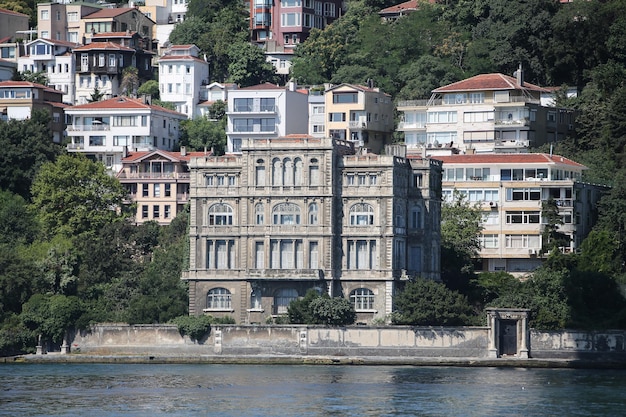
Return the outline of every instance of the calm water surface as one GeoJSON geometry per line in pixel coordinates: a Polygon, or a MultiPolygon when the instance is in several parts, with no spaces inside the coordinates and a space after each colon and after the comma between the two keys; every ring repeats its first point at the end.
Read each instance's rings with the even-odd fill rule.
{"type": "Polygon", "coordinates": [[[0,416],[259,416],[557,416],[626,416],[626,371],[432,367],[308,366],[181,365],[73,364],[0,364],[0,416]]]}

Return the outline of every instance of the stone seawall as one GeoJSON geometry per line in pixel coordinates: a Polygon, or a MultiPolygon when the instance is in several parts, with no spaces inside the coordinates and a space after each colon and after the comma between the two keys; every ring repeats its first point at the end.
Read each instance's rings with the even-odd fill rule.
{"type": "MultiPolygon", "coordinates": [[[[175,325],[151,325],[99,324],[86,331],[77,332],[68,342],[71,352],[104,355],[124,355],[228,356],[275,355],[311,357],[318,356],[418,357],[429,358],[473,358],[480,359],[488,357],[489,327],[435,327],[383,326],[379,327],[357,326],[334,328],[315,326],[285,325],[262,326],[226,325],[214,326],[203,340],[196,342],[180,335],[175,325]]],[[[595,360],[626,361],[625,343],[626,331],[591,332],[566,330],[555,332],[543,332],[532,330],[528,333],[529,357],[538,359],[595,360]]]]}

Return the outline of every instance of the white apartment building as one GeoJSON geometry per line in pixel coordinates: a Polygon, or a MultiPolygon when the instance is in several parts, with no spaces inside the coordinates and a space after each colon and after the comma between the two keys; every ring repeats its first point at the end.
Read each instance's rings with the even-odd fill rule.
{"type": "Polygon", "coordinates": [[[208,62],[198,57],[200,49],[194,45],[171,45],[159,59],[159,87],[161,100],[173,103],[179,112],[187,114],[188,118],[192,119],[200,114],[198,106],[201,100],[203,86],[209,85],[209,66],[208,62]]]}
{"type": "Polygon", "coordinates": [[[69,141],[67,148],[68,152],[78,152],[83,153],[89,157],[103,162],[113,175],[118,173],[122,167],[122,157],[129,151],[173,150],[179,140],[179,122],[186,119],[186,115],[158,106],[152,105],[139,99],[134,99],[122,96],[107,100],[79,105],[67,108],[66,113],[71,121],[67,128],[67,134],[69,141]]]}
{"type": "Polygon", "coordinates": [[[542,216],[542,203],[551,198],[557,203],[563,224],[559,227],[559,231],[571,237],[570,245],[560,248],[563,252],[568,253],[576,250],[592,228],[596,219],[596,204],[605,189],[581,181],[582,174],[586,167],[562,156],[539,153],[483,154],[441,156],[433,157],[443,162],[442,196],[444,200],[452,198],[454,190],[458,190],[473,204],[478,204],[483,211],[484,227],[481,238],[482,247],[480,254],[483,271],[504,271],[521,276],[538,267],[544,261],[541,255],[543,226],[545,222],[542,216]]]}
{"type": "Polygon", "coordinates": [[[269,83],[228,91],[227,120],[227,153],[240,153],[242,142],[247,139],[269,139],[294,134],[306,134],[308,130],[308,94],[297,91],[295,83],[290,82],[287,86],[283,87],[269,83]]]}
{"type": "Polygon", "coordinates": [[[389,147],[384,155],[355,152],[353,143],[304,135],[291,135],[272,139],[245,139],[238,155],[196,157],[190,159],[190,250],[189,268],[181,278],[189,283],[189,311],[191,315],[210,314],[217,317],[231,316],[239,323],[266,323],[267,319],[286,314],[289,303],[312,289],[348,299],[354,305],[359,323],[370,323],[374,320],[387,321],[393,309],[393,296],[411,276],[440,279],[440,206],[441,162],[427,159],[406,160],[400,147],[389,147]]]}
{"type": "Polygon", "coordinates": [[[326,122],[325,102],[324,91],[323,89],[310,89],[308,98],[309,108],[309,121],[308,134],[314,137],[321,138],[326,136],[325,122],[326,122]]]}
{"type": "Polygon", "coordinates": [[[75,61],[71,51],[78,45],[70,42],[46,39],[37,39],[26,44],[26,55],[22,56],[18,58],[18,67],[20,71],[44,72],[48,79],[48,86],[63,92],[63,103],[75,104],[75,61]]]}
{"type": "Polygon", "coordinates": [[[234,90],[239,87],[233,83],[222,83],[214,82],[207,85],[203,85],[200,91],[200,102],[197,109],[201,117],[209,117],[209,111],[211,106],[218,101],[223,101],[224,103],[228,103],[228,93],[230,90],[234,90]]]}
{"type": "Polygon", "coordinates": [[[531,146],[538,146],[544,143],[560,140],[574,130],[574,114],[571,110],[541,105],[542,98],[553,91],[524,81],[521,67],[513,77],[498,73],[478,75],[434,90],[429,100],[398,101],[397,109],[402,115],[397,130],[404,133],[404,141],[410,151],[421,151],[431,155],[450,154],[455,150],[462,152],[489,153],[519,152],[526,151],[531,146]]]}

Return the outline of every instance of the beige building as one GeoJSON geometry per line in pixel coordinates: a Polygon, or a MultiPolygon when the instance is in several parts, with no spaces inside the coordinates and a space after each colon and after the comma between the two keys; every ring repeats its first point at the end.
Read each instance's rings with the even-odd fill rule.
{"type": "Polygon", "coordinates": [[[85,26],[82,19],[87,16],[101,10],[100,6],[94,3],[87,4],[85,3],[77,2],[75,3],[40,3],[37,5],[38,19],[38,24],[37,29],[39,38],[70,42],[76,44],[80,44],[84,43],[85,26]]]}
{"type": "Polygon", "coordinates": [[[380,153],[384,148],[384,144],[391,144],[391,136],[394,130],[394,106],[389,95],[372,86],[365,86],[346,84],[341,84],[325,90],[325,108],[326,116],[325,135],[335,139],[352,141],[357,147],[365,147],[376,153],[380,153]]]}
{"type": "Polygon", "coordinates": [[[443,200],[452,200],[454,189],[464,194],[470,203],[479,205],[483,212],[483,226],[480,256],[483,271],[504,271],[517,275],[524,275],[541,265],[544,259],[541,254],[543,241],[541,236],[545,222],[542,213],[542,203],[551,198],[556,202],[563,225],[559,226],[559,231],[571,237],[570,244],[560,249],[566,254],[576,250],[594,225],[596,218],[596,205],[605,188],[581,182],[582,173],[587,167],[561,156],[538,153],[522,153],[518,154],[487,154],[440,156],[435,158],[443,162],[443,200]]]}
{"type": "Polygon", "coordinates": [[[264,323],[273,317],[286,314],[289,303],[313,288],[333,296],[343,296],[354,304],[359,322],[385,321],[393,310],[393,295],[411,275],[439,279],[440,205],[441,165],[439,161],[424,159],[407,160],[402,154],[404,147],[388,148],[384,156],[365,152],[355,153],[353,142],[299,135],[291,135],[274,139],[251,139],[244,142],[238,155],[197,157],[190,160],[190,269],[182,274],[189,285],[190,315],[233,316],[238,323],[264,323]]]}
{"type": "Polygon", "coordinates": [[[553,95],[553,91],[524,81],[521,67],[513,77],[497,73],[479,75],[433,90],[431,98],[427,100],[399,101],[397,107],[402,116],[397,130],[404,133],[404,141],[410,152],[420,151],[429,155],[449,154],[454,152],[469,153],[498,153],[527,151],[529,147],[564,139],[565,135],[574,131],[574,113],[571,109],[542,106],[542,98],[546,95],[553,95]]]}
{"type": "Polygon", "coordinates": [[[117,175],[118,180],[126,189],[132,202],[136,205],[135,223],[139,224],[149,221],[156,221],[162,225],[168,224],[182,211],[189,198],[189,185],[190,177],[188,164],[190,157],[207,155],[203,152],[187,152],[183,146],[180,152],[175,152],[160,150],[127,153],[122,159],[122,168],[117,175]]]}

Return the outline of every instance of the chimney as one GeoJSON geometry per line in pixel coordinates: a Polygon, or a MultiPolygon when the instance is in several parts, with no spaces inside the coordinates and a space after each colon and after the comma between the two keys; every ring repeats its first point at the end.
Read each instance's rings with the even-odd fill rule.
{"type": "Polygon", "coordinates": [[[297,83],[295,79],[291,79],[288,84],[288,90],[291,91],[296,91],[297,85],[297,83]]]}
{"type": "Polygon", "coordinates": [[[520,63],[517,71],[514,72],[514,74],[516,78],[517,85],[520,87],[522,87],[524,83],[524,79],[523,74],[522,64],[520,63]]]}
{"type": "Polygon", "coordinates": [[[185,146],[181,146],[180,150],[180,154],[181,156],[185,156],[187,155],[186,148],[185,146]]]}

